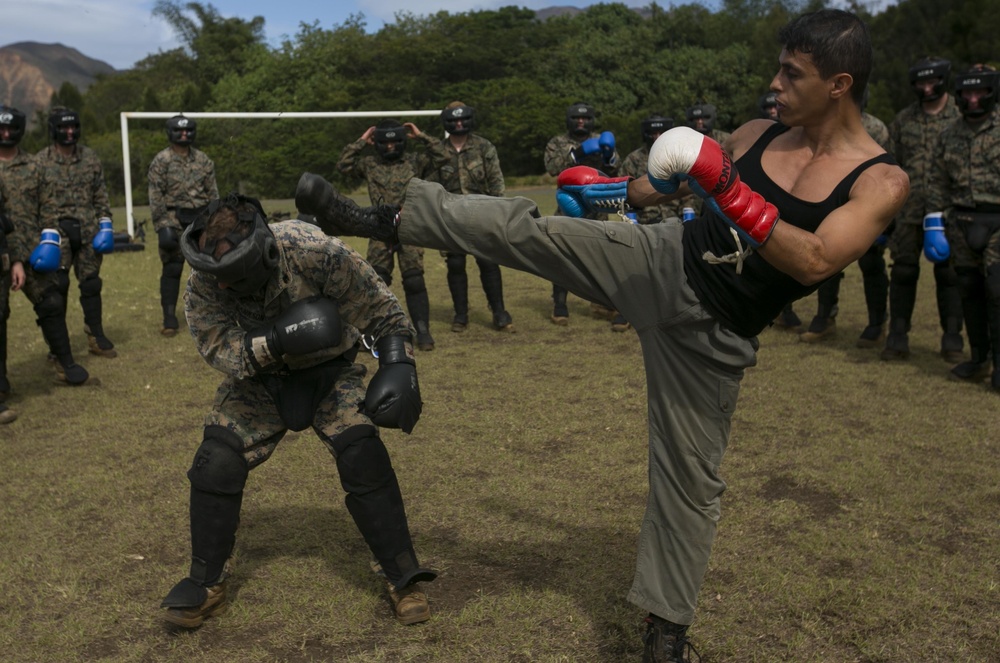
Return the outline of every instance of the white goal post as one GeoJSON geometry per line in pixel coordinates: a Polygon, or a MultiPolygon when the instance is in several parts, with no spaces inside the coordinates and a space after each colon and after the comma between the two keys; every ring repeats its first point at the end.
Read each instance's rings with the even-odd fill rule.
{"type": "Polygon", "coordinates": [[[167,119],[181,114],[192,119],[205,118],[233,119],[237,118],[260,119],[344,118],[389,117],[440,116],[441,110],[406,110],[404,111],[356,111],[334,112],[192,112],[188,113],[176,112],[120,112],[127,231],[130,238],[135,236],[135,223],[133,215],[132,186],[128,128],[129,118],[142,119],[167,119]]]}

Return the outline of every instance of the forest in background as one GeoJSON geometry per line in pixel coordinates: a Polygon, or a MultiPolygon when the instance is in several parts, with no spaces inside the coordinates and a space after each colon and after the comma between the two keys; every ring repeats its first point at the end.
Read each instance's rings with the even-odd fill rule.
{"type": "MultiPolygon", "coordinates": [[[[640,145],[639,121],[654,111],[682,121],[685,108],[694,103],[713,103],[719,110],[718,127],[729,131],[757,114],[757,103],[777,69],[777,30],[797,14],[833,4],[819,0],[724,0],[718,12],[696,4],[648,5],[647,18],[621,3],[595,5],[580,13],[537,20],[534,10],[509,6],[501,9],[420,16],[404,13],[372,34],[360,15],[330,29],[302,22],[297,33],[275,48],[265,43],[263,17],[224,17],[209,3],[158,0],[152,11],[172,25],[183,47],[149,55],[132,69],[102,77],[83,94],[67,82],[51,101],[81,112],[84,143],[99,152],[112,201],[121,204],[124,184],[119,113],[126,111],[205,112],[358,111],[439,109],[457,99],[477,109],[477,131],[496,145],[506,177],[543,174],[542,154],[549,138],[565,130],[565,107],[579,100],[589,102],[599,111],[598,128],[615,132],[622,156],[640,145]]],[[[1000,56],[1000,0],[904,0],[877,12],[868,4],[853,2],[847,7],[866,19],[872,32],[876,58],[867,111],[887,122],[913,100],[907,78],[908,67],[927,54],[951,59],[954,73],[978,62],[995,62],[1000,56]]],[[[370,119],[263,120],[200,119],[197,146],[214,158],[220,190],[237,190],[264,198],[290,198],[301,171],[319,172],[344,187],[359,184],[340,179],[333,167],[343,147],[375,122],[370,119]]],[[[130,120],[129,140],[134,203],[147,200],[145,173],[151,158],[166,145],[163,120],[130,120]]],[[[25,139],[24,148],[35,152],[48,142],[44,120],[25,139]]],[[[436,118],[410,118],[423,130],[441,134],[436,118]]]]}

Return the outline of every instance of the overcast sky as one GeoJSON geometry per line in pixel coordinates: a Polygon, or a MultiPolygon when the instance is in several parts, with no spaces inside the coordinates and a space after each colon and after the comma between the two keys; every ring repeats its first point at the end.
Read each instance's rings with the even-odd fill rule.
{"type": "MultiPolygon", "coordinates": [[[[178,43],[171,28],[161,20],[152,16],[153,1],[117,0],[3,0],[3,10],[0,22],[0,46],[23,41],[58,43],[77,49],[86,56],[104,61],[118,69],[127,69],[149,54],[177,47],[178,43]]],[[[451,13],[490,9],[513,5],[534,9],[555,6],[571,6],[584,7],[599,3],[588,0],[418,0],[214,0],[200,4],[214,6],[223,17],[237,16],[248,20],[257,15],[265,17],[265,29],[268,42],[277,45],[283,37],[296,35],[300,24],[318,21],[321,28],[331,28],[344,22],[351,15],[363,15],[369,31],[374,32],[387,22],[392,23],[397,12],[426,15],[445,10],[451,13]]],[[[634,7],[647,6],[651,0],[624,0],[624,4],[634,7]]],[[[703,5],[714,7],[716,0],[701,0],[703,5]]],[[[669,8],[670,1],[659,4],[669,8]]]]}

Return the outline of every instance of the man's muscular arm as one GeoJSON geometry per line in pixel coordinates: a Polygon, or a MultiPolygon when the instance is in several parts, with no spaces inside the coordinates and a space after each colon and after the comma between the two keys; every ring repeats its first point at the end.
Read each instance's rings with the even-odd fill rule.
{"type": "Polygon", "coordinates": [[[906,200],[909,190],[909,180],[903,169],[887,164],[879,164],[870,168],[861,175],[854,187],[849,202],[828,215],[814,234],[779,221],[766,244],[758,248],[757,252],[772,265],[805,285],[815,284],[839,272],[863,255],[883,232],[906,200]]]}

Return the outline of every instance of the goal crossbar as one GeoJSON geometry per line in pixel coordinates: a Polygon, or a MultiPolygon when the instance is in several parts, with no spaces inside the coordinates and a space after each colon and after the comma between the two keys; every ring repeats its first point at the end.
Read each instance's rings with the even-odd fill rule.
{"type": "Polygon", "coordinates": [[[120,113],[127,231],[130,237],[135,236],[135,224],[133,212],[132,184],[128,128],[129,119],[167,119],[182,114],[186,117],[197,119],[202,118],[233,119],[241,118],[254,119],[299,119],[332,118],[399,117],[440,116],[440,110],[406,110],[404,111],[367,111],[267,112],[192,112],[188,113],[174,112],[142,112],[136,111],[120,113]]]}

